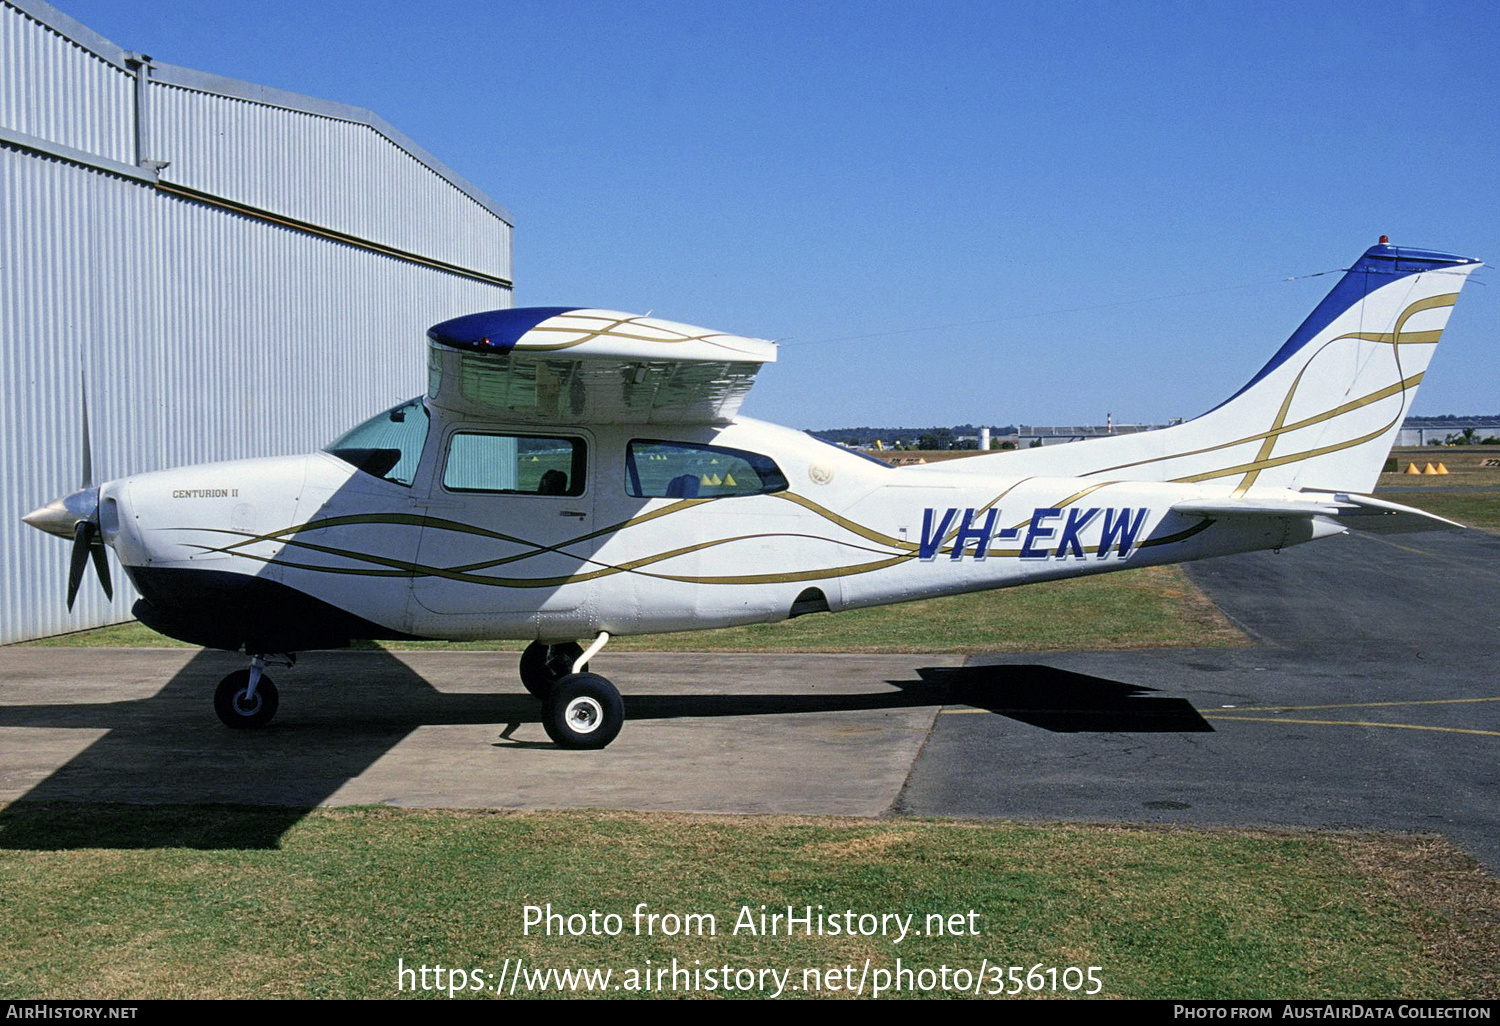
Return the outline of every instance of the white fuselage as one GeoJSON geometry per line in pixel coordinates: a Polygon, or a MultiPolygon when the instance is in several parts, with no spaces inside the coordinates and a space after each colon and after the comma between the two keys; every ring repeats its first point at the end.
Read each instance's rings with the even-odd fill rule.
{"type": "Polygon", "coordinates": [[[192,617],[255,615],[254,609],[211,609],[213,589],[248,577],[283,586],[369,623],[375,636],[568,640],[597,634],[630,635],[782,620],[801,611],[850,609],[1287,545],[1343,530],[1334,524],[1289,517],[1229,522],[1169,512],[1174,503],[1224,493],[1194,484],[1014,476],[1001,456],[984,457],[986,472],[945,470],[942,464],[893,469],[789,429],[742,418],[724,426],[608,425],[547,430],[585,443],[586,473],[575,495],[480,493],[447,488],[443,467],[454,433],[505,430],[492,420],[468,424],[461,416],[431,408],[431,424],[410,486],[373,476],[328,453],[205,465],[131,476],[102,486],[100,519],[105,538],[139,585],[156,570],[202,572],[159,576],[141,590],[157,605],[190,600],[192,617]],[[632,496],[626,464],[627,444],[645,441],[721,446],[770,458],[784,475],[786,487],[760,494],[671,497],[632,496]],[[160,580],[210,582],[181,593],[160,580]]]}

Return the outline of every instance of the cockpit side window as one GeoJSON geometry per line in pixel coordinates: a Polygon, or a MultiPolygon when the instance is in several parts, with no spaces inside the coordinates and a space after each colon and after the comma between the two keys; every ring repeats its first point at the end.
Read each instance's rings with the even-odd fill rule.
{"type": "Polygon", "coordinates": [[[626,448],[626,490],[632,497],[710,498],[762,494],[785,490],[789,483],[774,461],[761,454],[718,446],[671,441],[632,440],[626,448]]]}
{"type": "Polygon", "coordinates": [[[408,487],[412,485],[429,429],[430,417],[421,399],[417,398],[393,408],[359,425],[326,446],[324,450],[366,473],[408,487]]]}
{"type": "Polygon", "coordinates": [[[525,436],[482,432],[459,432],[452,435],[442,477],[443,487],[450,491],[488,492],[559,496],[580,496],[585,492],[586,444],[582,439],[572,438],[525,436]]]}

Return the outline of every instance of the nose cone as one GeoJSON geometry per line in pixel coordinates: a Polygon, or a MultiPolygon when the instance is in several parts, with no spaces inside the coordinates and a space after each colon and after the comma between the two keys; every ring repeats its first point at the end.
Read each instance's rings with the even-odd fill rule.
{"type": "Polygon", "coordinates": [[[22,520],[29,525],[45,532],[69,539],[73,538],[76,525],[81,521],[97,521],[99,505],[99,487],[91,486],[62,497],[23,516],[22,520]]]}

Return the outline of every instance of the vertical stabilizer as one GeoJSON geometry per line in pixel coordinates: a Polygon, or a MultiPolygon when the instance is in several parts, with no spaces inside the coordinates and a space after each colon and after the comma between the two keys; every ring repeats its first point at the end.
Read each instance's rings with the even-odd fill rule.
{"type": "Polygon", "coordinates": [[[971,462],[975,471],[1072,476],[1099,476],[1114,480],[1182,481],[1221,487],[1226,495],[1242,495],[1258,490],[1310,488],[1366,493],[1373,488],[1467,275],[1482,264],[1469,258],[1388,245],[1383,241],[1366,252],[1263,368],[1230,399],[1199,418],[1167,429],[1022,451],[943,466],[954,471],[971,462]]]}

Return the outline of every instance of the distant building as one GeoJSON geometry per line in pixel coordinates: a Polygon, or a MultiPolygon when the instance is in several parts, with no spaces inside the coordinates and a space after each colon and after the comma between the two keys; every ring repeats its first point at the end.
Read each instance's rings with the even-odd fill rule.
{"type": "Polygon", "coordinates": [[[1060,444],[1114,435],[1139,433],[1177,424],[1183,422],[1178,418],[1165,425],[1123,424],[1052,426],[1020,425],[1017,429],[1016,441],[1020,448],[1030,447],[1038,443],[1045,445],[1060,444]]]}
{"type": "Polygon", "coordinates": [[[1463,436],[1465,429],[1472,429],[1474,442],[1489,437],[1500,437],[1500,418],[1476,418],[1447,419],[1429,418],[1409,418],[1398,432],[1395,446],[1419,446],[1443,442],[1453,435],[1463,436]]]}

